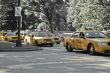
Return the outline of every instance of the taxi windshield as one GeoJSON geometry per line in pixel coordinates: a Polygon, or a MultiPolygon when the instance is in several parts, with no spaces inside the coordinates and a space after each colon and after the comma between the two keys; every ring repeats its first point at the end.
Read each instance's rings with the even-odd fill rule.
{"type": "Polygon", "coordinates": [[[104,33],[100,32],[86,32],[84,33],[87,38],[106,38],[107,37],[104,33]]]}
{"type": "Polygon", "coordinates": [[[44,32],[50,37],[56,36],[52,33],[50,32],[44,32]]]}
{"type": "Polygon", "coordinates": [[[47,37],[48,35],[42,32],[40,32],[36,34],[38,35],[36,36],[41,37],[47,37]]]}
{"type": "Polygon", "coordinates": [[[14,33],[7,33],[6,36],[16,36],[16,34],[14,33]]]}

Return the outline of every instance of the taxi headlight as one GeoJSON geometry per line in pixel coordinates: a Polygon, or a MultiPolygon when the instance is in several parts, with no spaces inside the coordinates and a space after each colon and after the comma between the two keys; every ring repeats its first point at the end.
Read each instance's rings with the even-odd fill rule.
{"type": "Polygon", "coordinates": [[[98,42],[97,44],[100,46],[107,46],[109,44],[106,42],[98,42]]]}

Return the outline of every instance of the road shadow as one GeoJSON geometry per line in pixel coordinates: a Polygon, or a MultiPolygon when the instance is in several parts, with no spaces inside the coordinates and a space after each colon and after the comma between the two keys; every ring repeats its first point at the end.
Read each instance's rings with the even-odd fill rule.
{"type": "Polygon", "coordinates": [[[99,53],[95,55],[97,56],[101,56],[106,57],[110,57],[110,53],[99,53]]]}
{"type": "Polygon", "coordinates": [[[42,51],[43,49],[39,50],[0,50],[0,52],[26,52],[37,51],[42,51]]]}
{"type": "MultiPolygon", "coordinates": [[[[106,57],[110,57],[110,53],[97,53],[94,55],[90,55],[93,56],[101,56],[106,57]]],[[[88,55],[90,54],[86,52],[81,50],[75,50],[71,52],[73,52],[83,54],[88,54],[88,55]]]]}
{"type": "Polygon", "coordinates": [[[43,50],[43,48],[36,46],[31,46],[23,45],[22,47],[18,47],[14,46],[15,47],[11,46],[0,46],[0,52],[21,52],[34,51],[38,51],[43,50]]]}
{"type": "Polygon", "coordinates": [[[46,45],[39,45],[39,47],[56,47],[53,45],[54,46],[46,45]]]}

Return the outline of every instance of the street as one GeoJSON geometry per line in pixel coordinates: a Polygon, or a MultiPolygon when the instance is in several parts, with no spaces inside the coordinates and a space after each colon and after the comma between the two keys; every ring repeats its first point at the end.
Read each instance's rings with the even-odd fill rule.
{"type": "Polygon", "coordinates": [[[92,56],[79,51],[73,52],[67,52],[65,48],[64,48],[62,44],[58,45],[59,44],[55,44],[54,47],[50,47],[46,46],[42,47],[43,49],[44,50],[36,51],[18,51],[20,52],[15,51],[11,52],[12,51],[4,52],[0,52],[0,73],[109,73],[110,69],[110,57],[109,59],[110,55],[109,54],[105,55],[100,55],[92,56]]]}
{"type": "Polygon", "coordinates": [[[110,5],[110,0],[0,0],[0,73],[110,73],[110,5]],[[103,54],[95,54],[97,53],[101,53],[104,52],[109,52],[109,53],[103,54]],[[49,45],[50,46],[46,46],[38,47],[41,45],[45,45],[49,45]],[[77,49],[82,49],[83,51],[79,50],[74,50],[74,48],[77,49]],[[61,40],[63,43],[58,44],[61,40]],[[85,50],[89,53],[82,52],[85,51],[85,50]]]}

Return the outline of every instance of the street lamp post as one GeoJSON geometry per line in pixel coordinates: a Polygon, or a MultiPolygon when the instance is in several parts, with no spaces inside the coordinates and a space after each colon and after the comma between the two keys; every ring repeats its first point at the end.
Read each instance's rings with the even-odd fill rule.
{"type": "MultiPolygon", "coordinates": [[[[18,39],[16,41],[16,47],[21,47],[22,46],[20,36],[20,25],[22,24],[21,17],[22,16],[17,16],[17,19],[18,23],[17,21],[18,29],[18,33],[17,31],[18,39]]],[[[21,5],[21,0],[18,0],[18,7],[22,6],[21,5]]],[[[20,13],[18,14],[21,14],[21,10],[20,13]]]]}

